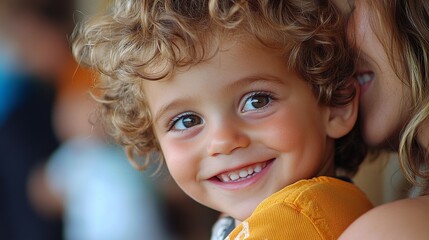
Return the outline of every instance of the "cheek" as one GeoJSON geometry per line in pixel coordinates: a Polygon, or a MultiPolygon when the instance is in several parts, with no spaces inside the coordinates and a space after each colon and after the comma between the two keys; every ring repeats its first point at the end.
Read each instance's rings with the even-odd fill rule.
{"type": "Polygon", "coordinates": [[[264,138],[271,143],[270,145],[284,152],[289,152],[295,150],[303,149],[310,146],[308,145],[313,141],[320,141],[321,138],[325,138],[326,136],[323,131],[324,127],[321,123],[320,116],[300,114],[300,110],[296,110],[292,111],[279,112],[273,119],[263,124],[266,125],[260,128],[263,129],[264,138]]]}
{"type": "Polygon", "coordinates": [[[264,133],[265,144],[269,147],[278,151],[282,154],[282,162],[279,168],[280,168],[291,177],[295,176],[299,178],[315,176],[313,175],[320,169],[329,154],[326,149],[327,145],[327,138],[320,116],[314,115],[285,114],[273,120],[271,123],[264,127],[264,133]]]}
{"type": "Polygon", "coordinates": [[[202,159],[201,154],[196,143],[191,142],[189,143],[182,143],[161,142],[161,148],[168,149],[168,151],[163,151],[167,167],[171,176],[179,187],[189,196],[201,204],[210,206],[211,198],[204,186],[202,176],[200,176],[202,165],[202,159]]]}
{"type": "MultiPolygon", "coordinates": [[[[410,94],[407,89],[400,80],[394,75],[393,70],[388,71],[386,70],[378,74],[377,77],[368,88],[368,90],[361,96],[360,103],[360,109],[363,134],[365,142],[369,145],[374,146],[383,145],[388,141],[394,145],[397,140],[398,135],[406,122],[408,115],[408,110],[412,108],[410,102],[410,94]]],[[[389,69],[387,65],[384,69],[389,69]]]]}
{"type": "Polygon", "coordinates": [[[160,142],[161,148],[168,168],[171,175],[173,177],[180,187],[185,188],[191,181],[195,181],[196,177],[198,173],[199,162],[198,160],[195,146],[191,146],[194,144],[188,143],[178,143],[173,141],[165,140],[160,142]]]}

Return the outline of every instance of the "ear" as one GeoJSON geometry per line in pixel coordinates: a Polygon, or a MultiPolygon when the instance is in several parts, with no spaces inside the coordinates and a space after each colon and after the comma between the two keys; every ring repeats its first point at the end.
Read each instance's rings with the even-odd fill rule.
{"type": "Polygon", "coordinates": [[[329,107],[329,118],[327,124],[327,134],[330,138],[337,139],[342,137],[349,133],[352,129],[356,123],[358,114],[358,105],[359,101],[360,87],[358,83],[354,83],[354,87],[356,90],[356,94],[352,101],[348,104],[344,106],[336,107],[329,107]]]}

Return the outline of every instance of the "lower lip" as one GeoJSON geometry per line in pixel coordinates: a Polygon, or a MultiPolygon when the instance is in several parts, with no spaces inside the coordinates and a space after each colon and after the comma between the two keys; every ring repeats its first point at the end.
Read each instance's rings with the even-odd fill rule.
{"type": "Polygon", "coordinates": [[[269,160],[267,163],[266,167],[262,169],[262,171],[255,175],[249,178],[240,181],[224,182],[223,182],[216,178],[216,177],[210,180],[211,182],[224,189],[229,190],[240,190],[248,187],[258,182],[268,171],[274,161],[275,160],[269,160]]]}

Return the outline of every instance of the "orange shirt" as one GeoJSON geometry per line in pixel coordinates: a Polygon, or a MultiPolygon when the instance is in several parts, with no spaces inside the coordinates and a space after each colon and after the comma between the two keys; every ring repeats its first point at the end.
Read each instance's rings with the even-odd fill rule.
{"type": "Polygon", "coordinates": [[[228,240],[243,239],[273,240],[282,239],[303,239],[307,240],[316,239],[337,239],[344,230],[358,217],[373,207],[371,203],[363,192],[353,184],[339,179],[324,176],[315,178],[308,180],[302,180],[283,189],[272,195],[261,203],[255,210],[251,216],[235,228],[226,239],[228,240]]]}

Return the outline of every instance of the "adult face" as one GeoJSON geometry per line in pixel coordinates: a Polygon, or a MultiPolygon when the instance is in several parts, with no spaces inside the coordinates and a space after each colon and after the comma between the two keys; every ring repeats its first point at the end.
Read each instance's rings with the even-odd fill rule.
{"type": "Polygon", "coordinates": [[[389,36],[388,27],[383,27],[384,22],[378,19],[375,14],[374,8],[370,8],[366,0],[357,0],[353,2],[355,6],[348,26],[348,30],[351,42],[356,45],[359,55],[359,62],[357,68],[357,79],[361,85],[360,108],[363,135],[366,143],[372,146],[382,147],[397,148],[398,144],[399,134],[407,119],[407,112],[410,108],[409,99],[409,90],[397,75],[394,70],[386,52],[390,48],[386,44],[389,36]]]}

